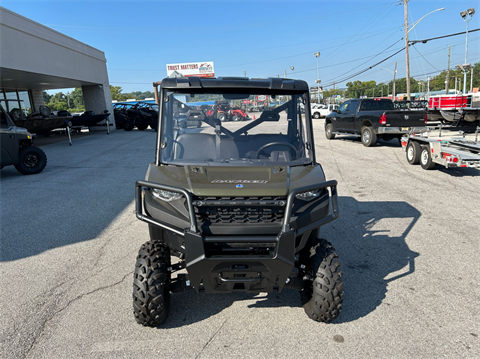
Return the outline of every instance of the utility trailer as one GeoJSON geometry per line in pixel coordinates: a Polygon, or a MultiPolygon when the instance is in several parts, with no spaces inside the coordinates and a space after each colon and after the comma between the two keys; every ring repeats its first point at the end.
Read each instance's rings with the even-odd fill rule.
{"type": "Polygon", "coordinates": [[[439,136],[432,135],[432,128],[426,133],[404,135],[401,140],[403,150],[405,149],[407,162],[412,165],[420,163],[422,168],[428,170],[433,169],[437,163],[447,168],[455,167],[468,168],[480,168],[480,143],[478,140],[478,135],[480,127],[476,127],[475,138],[467,138],[463,132],[463,137],[453,137],[449,139],[445,139],[441,137],[441,131],[439,136]]]}

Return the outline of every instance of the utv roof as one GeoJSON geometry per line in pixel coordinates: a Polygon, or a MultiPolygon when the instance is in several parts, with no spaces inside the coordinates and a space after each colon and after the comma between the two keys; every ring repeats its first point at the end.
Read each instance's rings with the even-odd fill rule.
{"type": "Polygon", "coordinates": [[[282,78],[251,79],[244,77],[227,77],[211,78],[189,77],[185,77],[181,78],[166,78],[161,81],[161,87],[164,89],[202,89],[207,91],[215,89],[246,90],[284,90],[290,92],[304,92],[309,90],[308,84],[302,80],[298,80],[282,78]]]}

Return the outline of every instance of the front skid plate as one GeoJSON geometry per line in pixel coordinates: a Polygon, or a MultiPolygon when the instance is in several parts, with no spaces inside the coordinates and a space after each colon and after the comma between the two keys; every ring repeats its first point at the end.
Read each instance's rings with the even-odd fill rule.
{"type": "MultiPolygon", "coordinates": [[[[191,284],[197,292],[201,291],[207,293],[228,293],[233,291],[252,292],[266,292],[281,291],[294,267],[295,245],[295,232],[291,230],[278,237],[273,255],[227,256],[217,256],[207,257],[205,252],[204,239],[200,234],[187,231],[185,235],[186,259],[186,267],[191,284]]],[[[233,243],[236,237],[232,236],[233,243]]]]}

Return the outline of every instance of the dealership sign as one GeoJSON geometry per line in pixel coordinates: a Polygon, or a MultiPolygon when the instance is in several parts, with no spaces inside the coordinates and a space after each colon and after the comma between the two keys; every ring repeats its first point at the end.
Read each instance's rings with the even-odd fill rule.
{"type": "Polygon", "coordinates": [[[215,77],[214,71],[214,67],[213,62],[196,62],[194,63],[166,64],[167,74],[168,77],[189,77],[193,76],[204,77],[215,77]]]}

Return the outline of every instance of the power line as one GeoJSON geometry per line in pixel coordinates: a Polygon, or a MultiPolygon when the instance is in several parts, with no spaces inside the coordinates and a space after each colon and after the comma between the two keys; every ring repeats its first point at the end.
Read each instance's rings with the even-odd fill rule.
{"type": "MultiPolygon", "coordinates": [[[[341,83],[352,78],[364,73],[364,72],[368,71],[389,59],[399,53],[405,49],[405,46],[404,48],[398,51],[392,55],[365,69],[357,73],[346,78],[340,79],[330,80],[328,80],[332,82],[322,85],[325,87],[331,86],[335,84],[341,83]]],[[[421,40],[417,40],[409,41],[409,46],[411,46],[419,42],[424,43],[434,40],[455,36],[461,35],[466,33],[466,31],[462,32],[453,34],[445,35],[433,38],[421,40]]],[[[472,32],[479,31],[480,29],[480,28],[478,29],[471,30],[468,32],[472,32]]]]}
{"type": "MultiPolygon", "coordinates": [[[[462,32],[461,32],[453,34],[445,35],[437,37],[421,40],[415,40],[409,41],[409,44],[410,46],[420,42],[423,43],[427,43],[428,41],[440,39],[450,37],[459,35],[466,34],[466,31],[462,32]]],[[[468,31],[469,33],[479,31],[480,29],[480,28],[478,28],[476,29],[470,30],[468,31]]]]}

